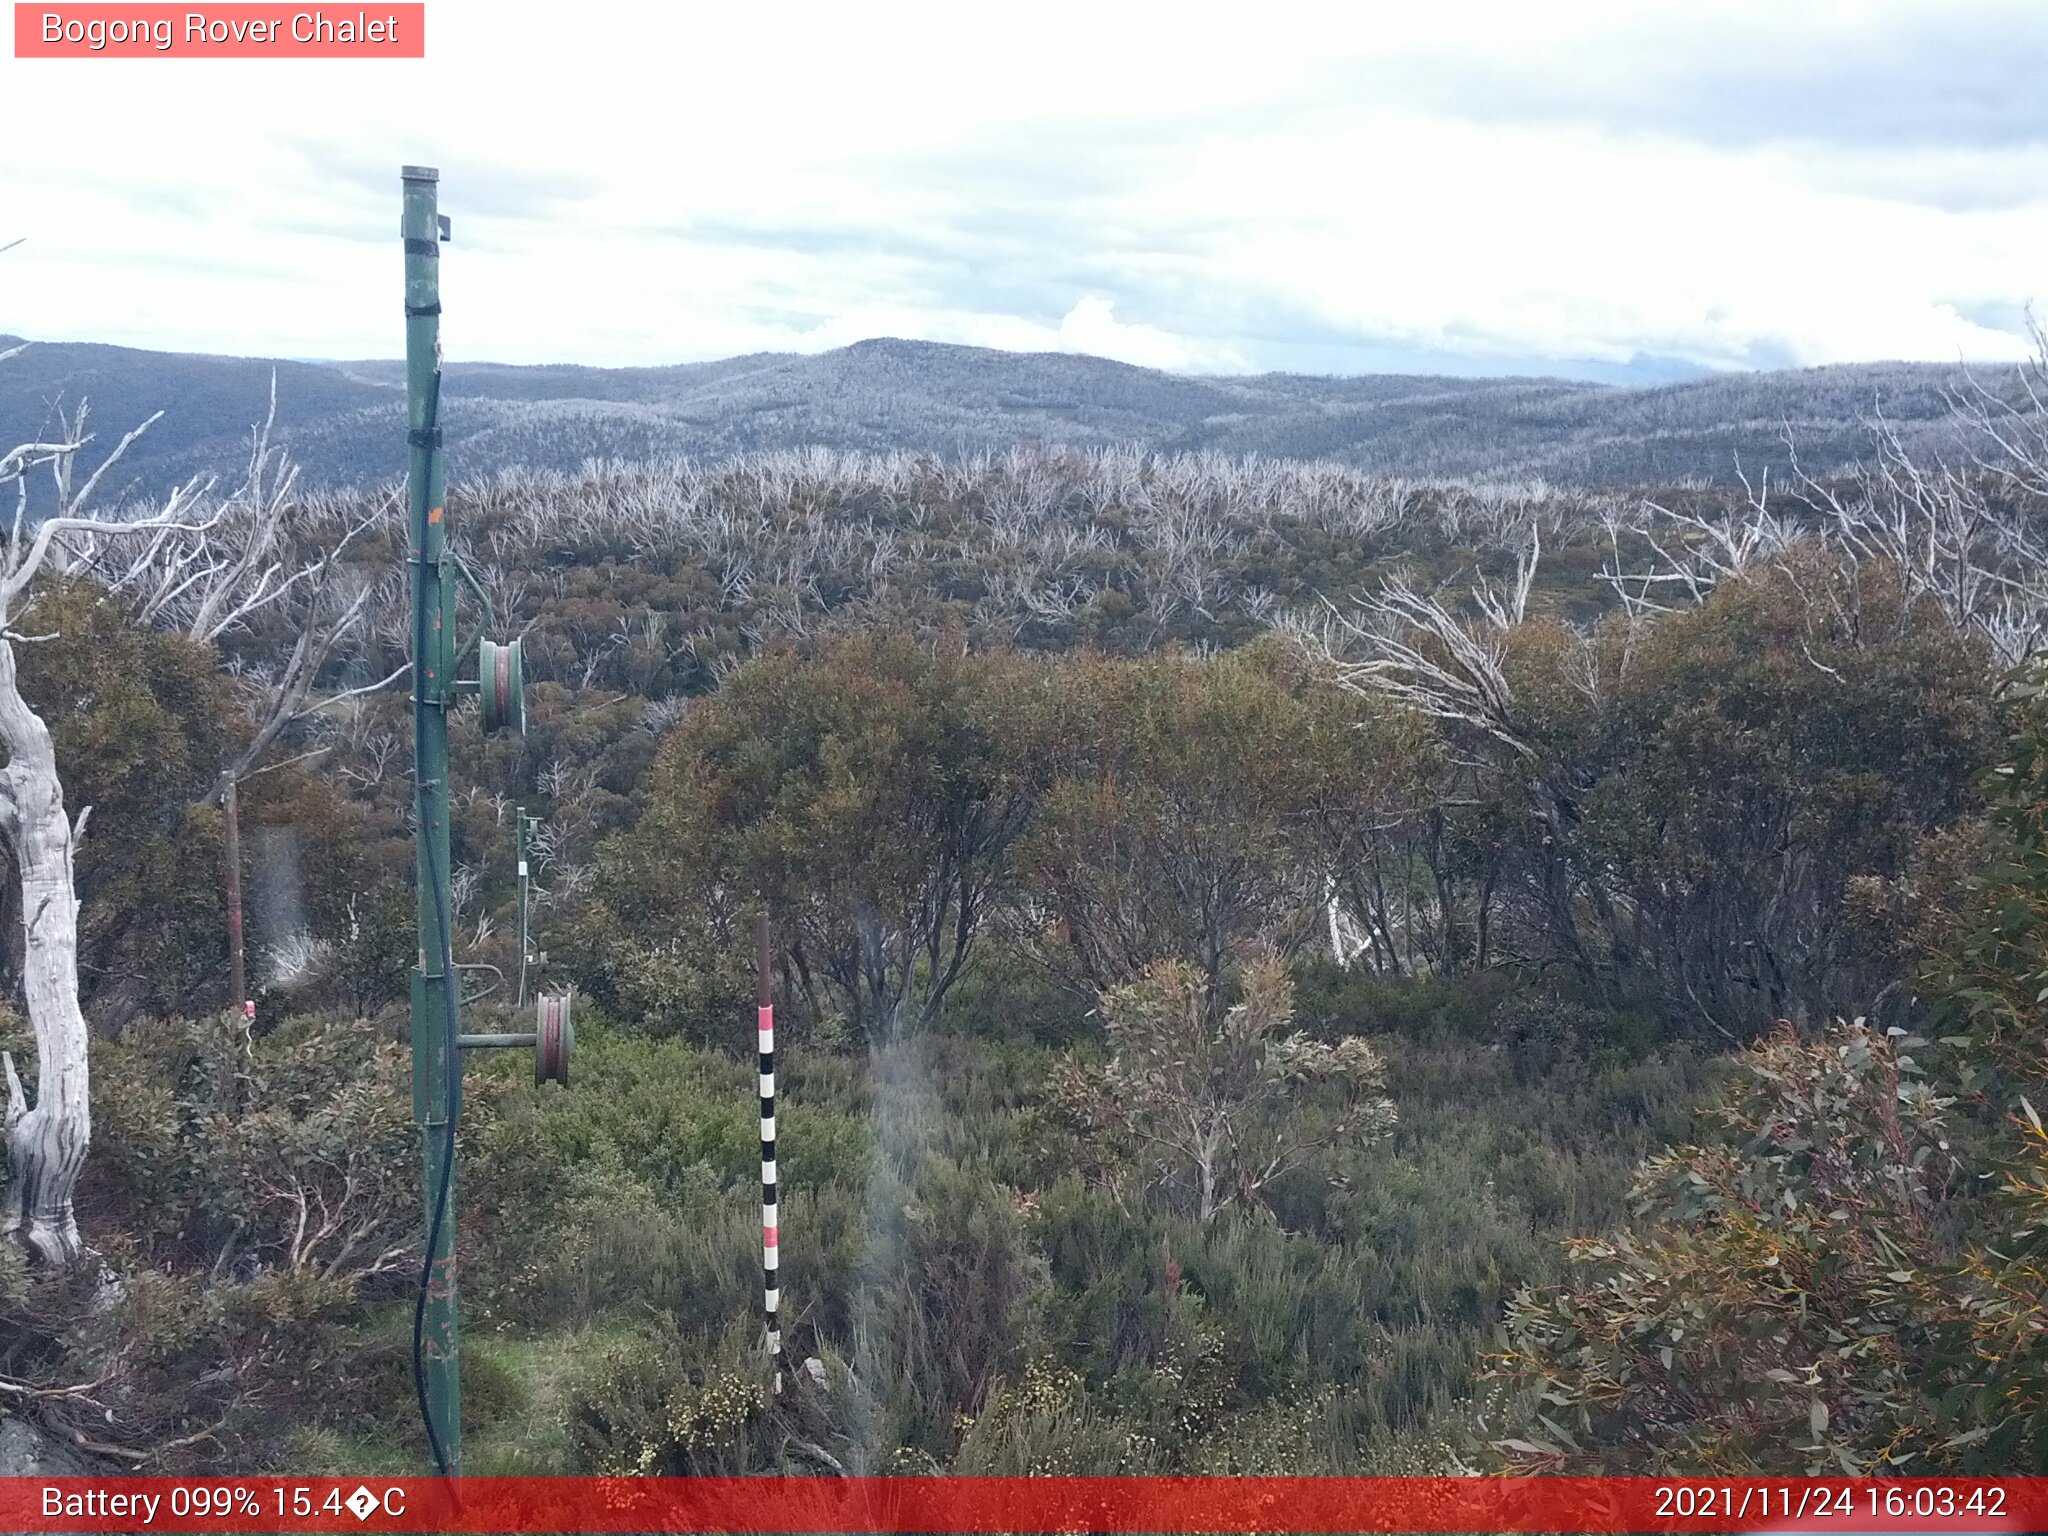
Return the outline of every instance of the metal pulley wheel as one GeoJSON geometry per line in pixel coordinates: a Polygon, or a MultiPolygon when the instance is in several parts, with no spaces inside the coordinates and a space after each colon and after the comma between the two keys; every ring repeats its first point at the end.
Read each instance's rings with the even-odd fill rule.
{"type": "Polygon", "coordinates": [[[535,1047],[535,1081],[537,1086],[551,1080],[567,1087],[569,1080],[569,1069],[574,1047],[574,1032],[571,1014],[571,993],[544,995],[538,999],[535,1047]]]}
{"type": "Polygon", "coordinates": [[[502,645],[484,638],[479,644],[479,687],[483,728],[487,734],[508,730],[523,735],[525,726],[523,668],[520,640],[515,639],[502,645]]]}

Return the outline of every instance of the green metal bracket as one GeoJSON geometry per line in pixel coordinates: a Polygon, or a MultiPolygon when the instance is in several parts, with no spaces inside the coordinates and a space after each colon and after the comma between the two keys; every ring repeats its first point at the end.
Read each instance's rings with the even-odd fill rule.
{"type": "Polygon", "coordinates": [[[535,1053],[535,1083],[537,1087],[550,1081],[567,1086],[574,1047],[572,1012],[573,993],[541,995],[536,1003],[536,1028],[532,1031],[461,1034],[458,1044],[464,1049],[533,1049],[535,1053]]]}
{"type": "MultiPolygon", "coordinates": [[[[488,595],[467,564],[456,551],[449,549],[444,557],[454,568],[458,577],[476,598],[483,612],[482,621],[461,646],[454,659],[454,666],[458,667],[477,651],[479,643],[487,632],[496,630],[498,626],[493,606],[488,595]]],[[[458,684],[466,690],[478,687],[476,682],[458,684]]]]}

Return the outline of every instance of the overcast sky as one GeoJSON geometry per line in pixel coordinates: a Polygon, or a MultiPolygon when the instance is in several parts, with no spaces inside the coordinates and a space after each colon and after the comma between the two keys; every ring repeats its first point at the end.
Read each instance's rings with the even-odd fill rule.
{"type": "Polygon", "coordinates": [[[1181,370],[1506,372],[1787,366],[1877,358],[1997,359],[2023,351],[2026,305],[2048,296],[2048,15],[2042,0],[1853,4],[1820,0],[1257,4],[731,5],[429,0],[427,61],[0,60],[0,245],[0,332],[186,350],[306,357],[394,356],[401,348],[397,167],[436,163],[456,239],[444,260],[445,345],[450,358],[612,364],[679,362],[763,350],[817,351],[875,335],[1090,353],[1181,370]]]}

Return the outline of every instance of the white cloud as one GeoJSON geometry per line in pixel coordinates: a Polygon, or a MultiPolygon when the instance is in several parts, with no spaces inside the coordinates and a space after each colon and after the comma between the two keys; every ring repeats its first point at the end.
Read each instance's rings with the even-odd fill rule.
{"type": "MultiPolygon", "coordinates": [[[[2006,65],[1975,77],[1961,47],[1929,63],[1903,44],[1965,14],[2011,33],[2012,53],[2048,47],[2048,12],[1949,3],[1836,5],[1803,29],[1858,38],[1856,89],[1896,67],[1929,142],[1805,142],[1721,129],[1704,107],[1637,122],[1627,79],[1650,37],[1680,39],[1659,75],[1711,104],[1712,70],[1790,36],[1779,7],[1630,0],[1537,7],[1475,0],[1424,9],[1279,3],[1207,18],[1184,8],[1052,4],[1017,13],[932,5],[789,5],[765,11],[520,0],[430,0],[428,62],[0,61],[0,239],[30,238],[0,260],[0,332],[312,357],[395,352],[397,166],[438,162],[457,237],[446,266],[450,356],[647,364],[895,335],[1028,349],[1089,351],[1144,365],[1201,371],[1267,367],[1290,350],[1403,349],[1459,357],[1626,359],[1641,352],[1709,363],[2014,355],[2018,340],[1981,322],[2035,298],[2048,237],[2048,189],[2025,113],[1986,114],[2006,65]],[[1482,86],[1543,69],[1518,119],[1482,86]],[[1943,127],[1949,100],[1965,126],[1993,121],[2004,139],[1981,148],[1943,127]]],[[[1772,63],[1772,86],[1797,91],[1803,54],[1772,63]]]]}
{"type": "Polygon", "coordinates": [[[1181,371],[1222,372],[1243,371],[1249,366],[1243,356],[1226,346],[1200,344],[1146,324],[1127,324],[1117,320],[1111,300],[1091,294],[1079,300],[1060,321],[1057,331],[1059,350],[1089,354],[1146,367],[1181,371]]]}

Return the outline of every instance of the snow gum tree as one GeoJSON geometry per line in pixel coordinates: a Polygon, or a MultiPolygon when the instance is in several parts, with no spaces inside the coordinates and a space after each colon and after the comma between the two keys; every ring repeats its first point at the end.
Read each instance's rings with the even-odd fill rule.
{"type": "Polygon", "coordinates": [[[1283,962],[1269,956],[1246,966],[1231,988],[1209,986],[1199,966],[1185,961],[1160,961],[1137,981],[1101,994],[1101,1014],[1112,1055],[1093,1074],[1069,1061],[1056,1079],[1056,1097],[1081,1124],[1123,1142],[1164,1193],[1205,1224],[1233,1204],[1255,1204],[1275,1182],[1329,1147],[1367,1147],[1391,1134],[1397,1111],[1385,1094],[1387,1062],[1367,1040],[1353,1036],[1331,1044],[1291,1031],[1294,993],[1283,962]]]}
{"type": "Polygon", "coordinates": [[[68,1266],[82,1251],[72,1195],[91,1140],[87,1027],[80,1005],[75,857],[91,808],[69,814],[49,725],[24,698],[17,670],[21,654],[39,638],[34,627],[34,587],[62,538],[83,534],[105,538],[156,532],[202,533],[205,525],[187,513],[198,488],[188,485],[147,516],[125,522],[91,517],[90,504],[104,477],[148,423],[128,434],[82,484],[74,484],[73,469],[87,438],[82,407],[46,441],[30,441],[0,452],[0,489],[15,488],[13,514],[0,555],[0,750],[0,831],[19,873],[23,928],[23,999],[35,1041],[35,1093],[32,1105],[11,1053],[0,1053],[7,1091],[4,1125],[10,1178],[0,1210],[0,1226],[52,1267],[68,1266]],[[32,522],[28,515],[28,475],[44,465],[52,471],[57,498],[52,513],[32,522]]]}

